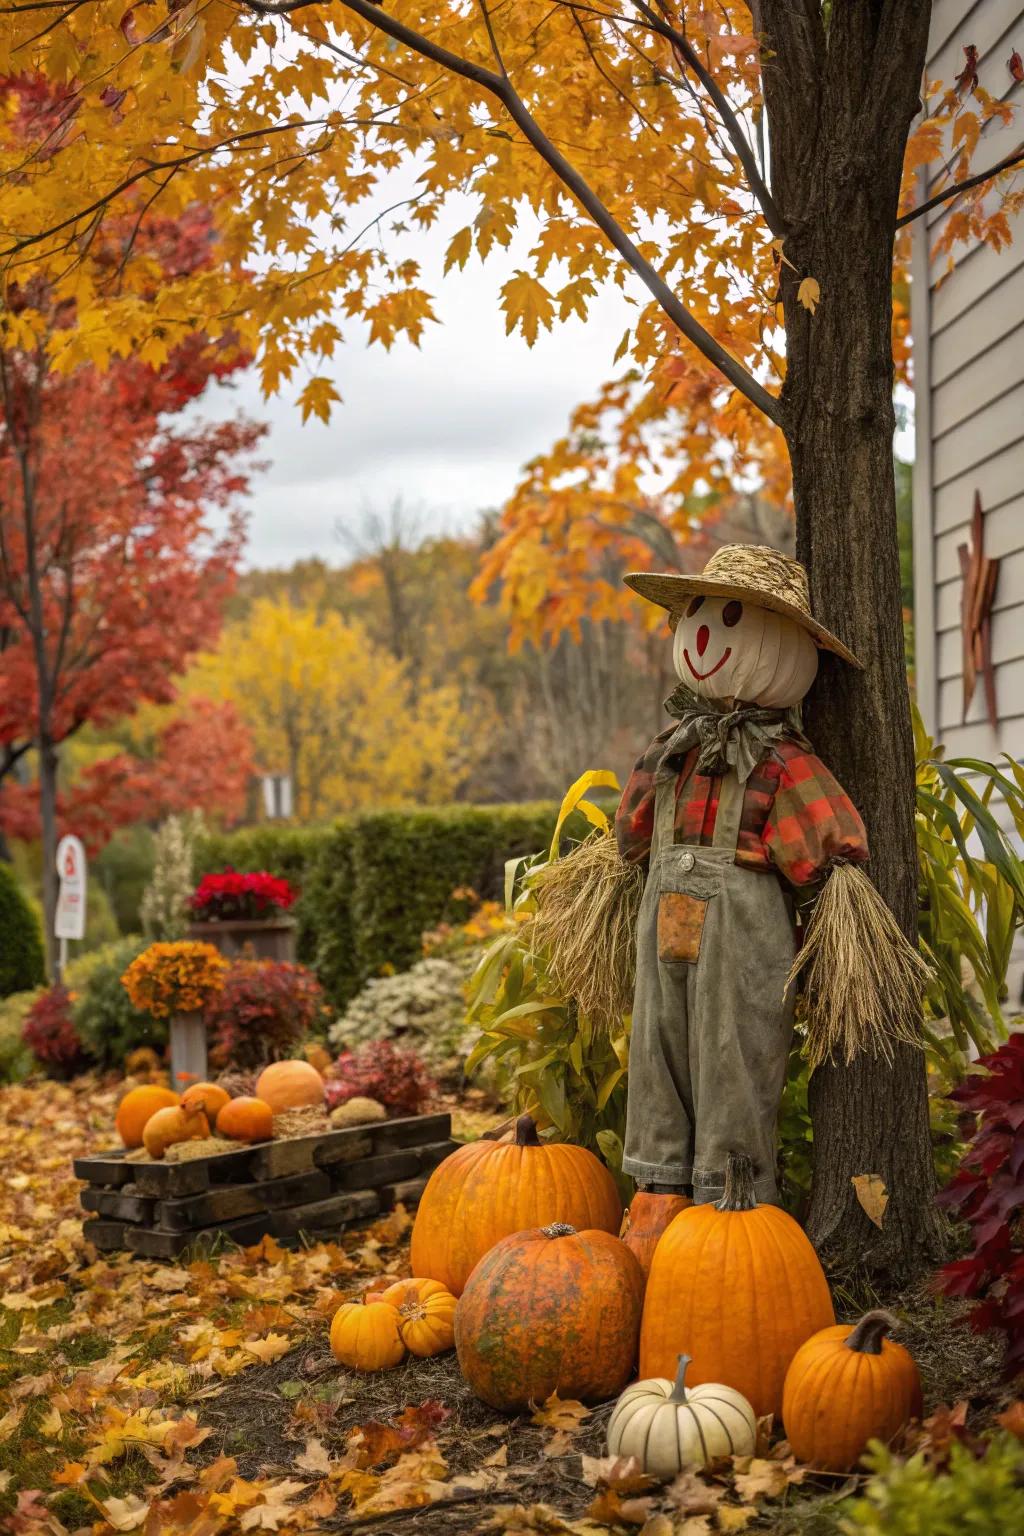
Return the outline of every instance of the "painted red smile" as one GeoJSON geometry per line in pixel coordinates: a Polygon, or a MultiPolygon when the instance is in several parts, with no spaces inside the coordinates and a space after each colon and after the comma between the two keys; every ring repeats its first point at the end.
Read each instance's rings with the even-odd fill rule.
{"type": "Polygon", "coordinates": [[[684,648],[683,656],[691,673],[696,680],[706,680],[720,669],[731,656],[731,647],[727,647],[716,664],[707,671],[702,673],[695,668],[689,655],[688,650],[684,648]]]}

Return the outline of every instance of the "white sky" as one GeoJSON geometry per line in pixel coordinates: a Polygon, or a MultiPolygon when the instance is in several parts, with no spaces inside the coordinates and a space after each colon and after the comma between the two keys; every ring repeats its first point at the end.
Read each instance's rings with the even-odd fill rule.
{"type": "MultiPolygon", "coordinates": [[[[258,567],[281,565],[315,554],[337,564],[347,556],[334,531],[339,518],[358,528],[366,508],[385,509],[396,496],[421,513],[424,529],[456,532],[470,527],[479,511],[500,506],[514,488],[522,465],[563,434],[572,408],[615,372],[613,354],[637,311],[617,289],[607,289],[592,306],[588,323],[573,319],[540,336],[531,350],[519,335],[507,336],[498,291],[525,258],[528,239],[492,256],[485,265],[474,255],[463,270],[443,275],[444,254],[452,233],[470,220],[476,208],[468,203],[451,208],[444,227],[402,237],[402,252],[421,261],[421,284],[434,295],[439,324],[428,325],[419,349],[401,340],[389,350],[366,344],[362,328],[339,316],[346,340],[327,369],[342,397],[327,426],[313,418],[304,426],[294,401],[306,379],[298,374],[277,398],[264,402],[254,373],[212,393],[202,406],[202,415],[217,419],[241,411],[271,424],[261,457],[270,461],[269,471],[253,479],[247,564],[258,567]]],[[[642,291],[631,277],[631,292],[642,291]]]]}

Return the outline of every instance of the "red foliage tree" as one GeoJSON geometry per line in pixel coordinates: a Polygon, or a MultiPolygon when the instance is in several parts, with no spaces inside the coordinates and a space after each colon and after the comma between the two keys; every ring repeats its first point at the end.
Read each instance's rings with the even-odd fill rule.
{"type": "MultiPolygon", "coordinates": [[[[236,503],[248,484],[243,463],[266,429],[244,420],[215,424],[174,424],[168,419],[200,395],[212,379],[224,378],[247,361],[230,338],[213,345],[198,337],[168,349],[155,366],[136,358],[116,361],[102,375],[87,367],[63,377],[48,369],[47,338],[69,322],[66,301],[52,303],[49,334],[26,335],[17,325],[18,294],[0,317],[0,785],[30,748],[38,752],[37,827],[43,842],[44,903],[49,937],[56,896],[55,854],[59,813],[57,781],[60,744],[86,724],[109,725],[144,701],[169,702],[175,697],[175,679],[195,652],[214,642],[239,559],[243,524],[236,503]],[[222,530],[214,533],[210,514],[217,514],[222,530]]],[[[238,801],[248,745],[223,711],[201,710],[170,727],[152,764],[114,760],[93,768],[78,791],[80,807],[92,807],[92,841],[108,812],[110,825],[123,820],[129,799],[151,816],[180,805],[186,781],[196,802],[238,801]],[[167,768],[175,763],[182,777],[168,789],[167,768]]],[[[157,273],[196,269],[213,261],[208,217],[201,209],[177,221],[124,230],[123,242],[145,242],[157,273]]],[[[24,833],[33,797],[6,787],[0,825],[24,833]]],[[[110,236],[110,261],[119,259],[117,238],[110,236]]]]}

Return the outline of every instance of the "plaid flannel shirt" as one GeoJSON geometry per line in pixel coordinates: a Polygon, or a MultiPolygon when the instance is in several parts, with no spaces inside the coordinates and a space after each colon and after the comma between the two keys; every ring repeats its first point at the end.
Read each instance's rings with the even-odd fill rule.
{"type": "MultiPolygon", "coordinates": [[[[826,875],[830,864],[838,858],[862,862],[868,859],[867,834],[860,815],[836,779],[818,757],[793,740],[782,737],[747,780],[736,855],[736,864],[755,869],[775,869],[799,894],[810,895],[826,875]]],[[[635,863],[648,859],[654,824],[654,773],[666,744],[676,728],[675,724],[659,735],[637,762],[625,788],[616,817],[616,832],[622,857],[635,863]]],[[[676,841],[707,846],[712,843],[722,778],[689,773],[698,753],[694,747],[682,761],[676,782],[676,841]]]]}

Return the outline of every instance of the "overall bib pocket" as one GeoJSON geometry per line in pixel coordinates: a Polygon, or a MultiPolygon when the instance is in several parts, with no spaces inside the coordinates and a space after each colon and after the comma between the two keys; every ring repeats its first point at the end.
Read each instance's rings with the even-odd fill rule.
{"type": "Polygon", "coordinates": [[[694,869],[694,855],[679,844],[666,851],[661,860],[657,925],[658,958],[661,963],[672,964],[679,963],[694,964],[698,962],[709,903],[717,892],[718,882],[704,872],[694,869]]]}

